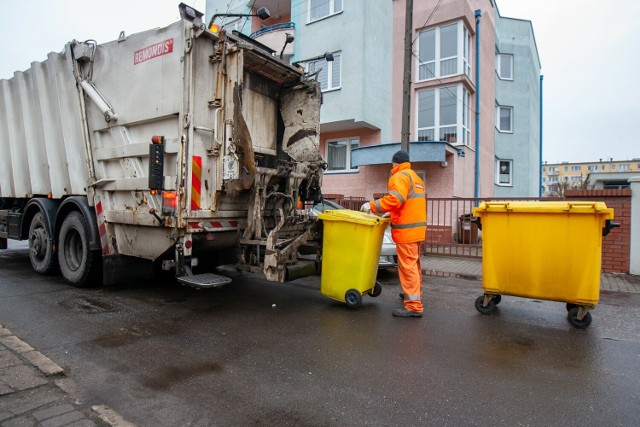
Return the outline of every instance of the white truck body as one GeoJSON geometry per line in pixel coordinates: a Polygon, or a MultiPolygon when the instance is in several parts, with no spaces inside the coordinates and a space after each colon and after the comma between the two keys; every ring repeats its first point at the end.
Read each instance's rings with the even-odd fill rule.
{"type": "MultiPolygon", "coordinates": [[[[13,78],[0,81],[0,243],[8,238],[29,239],[32,264],[56,255],[66,280],[83,287],[87,278],[76,279],[63,268],[66,236],[74,224],[63,226],[71,210],[82,213],[87,224],[84,255],[100,254],[106,282],[116,281],[124,258],[160,262],[175,269],[178,278],[192,276],[191,265],[215,264],[211,250],[237,251],[240,265],[265,274],[268,279],[281,282],[294,277],[301,267],[296,257],[298,246],[313,238],[315,223],[296,207],[296,200],[319,200],[323,163],[318,144],[320,91],[316,82],[309,81],[297,70],[241,38],[207,31],[200,23],[183,20],[169,26],[124,37],[110,43],[70,42],[61,53],[51,53],[44,62],[34,62],[29,70],[15,73],[13,78]],[[39,228],[32,221],[37,211],[44,212],[45,224],[39,228]],[[176,201],[174,210],[165,204],[176,201]]],[[[46,273],[53,269],[39,267],[46,273]]]]}

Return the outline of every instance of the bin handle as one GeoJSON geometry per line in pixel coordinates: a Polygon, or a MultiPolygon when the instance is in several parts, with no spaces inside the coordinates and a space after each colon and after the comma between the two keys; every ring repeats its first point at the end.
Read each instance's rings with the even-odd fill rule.
{"type": "Polygon", "coordinates": [[[597,203],[593,202],[570,202],[568,203],[569,207],[568,210],[577,209],[586,209],[586,208],[598,210],[597,207],[597,203]]]}
{"type": "Polygon", "coordinates": [[[487,209],[489,209],[493,207],[502,207],[507,210],[512,210],[512,209],[509,202],[486,202],[487,209]]]}
{"type": "Polygon", "coordinates": [[[605,236],[609,234],[609,233],[613,228],[620,227],[620,223],[612,222],[614,221],[607,219],[609,220],[605,220],[605,225],[602,230],[602,236],[605,236]]]}

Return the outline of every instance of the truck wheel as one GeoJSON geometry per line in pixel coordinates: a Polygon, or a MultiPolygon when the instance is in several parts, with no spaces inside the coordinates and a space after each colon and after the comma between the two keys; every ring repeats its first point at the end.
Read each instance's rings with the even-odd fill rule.
{"type": "Polygon", "coordinates": [[[57,260],[55,256],[53,241],[45,216],[42,212],[37,212],[30,223],[28,238],[29,240],[29,256],[33,269],[40,274],[50,274],[55,272],[57,265],[57,260]]]}
{"type": "Polygon", "coordinates": [[[89,250],[89,240],[86,220],[80,212],[71,212],[64,220],[60,229],[59,237],[58,258],[60,269],[65,280],[72,285],[78,287],[85,287],[96,286],[99,284],[100,256],[100,252],[89,250]]]}

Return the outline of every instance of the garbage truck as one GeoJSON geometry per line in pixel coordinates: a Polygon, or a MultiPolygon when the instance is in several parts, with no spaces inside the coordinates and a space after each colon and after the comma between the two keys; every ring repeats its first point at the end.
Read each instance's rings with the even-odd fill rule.
{"type": "Polygon", "coordinates": [[[299,247],[317,242],[318,221],[298,205],[321,200],[322,172],[327,167],[319,151],[320,86],[316,81],[241,34],[209,31],[202,21],[202,14],[181,4],[181,20],[168,26],[130,35],[121,34],[116,40],[101,45],[92,40],[69,42],[61,53],[50,53],[43,62],[33,62],[28,70],[15,72],[12,78],[0,80],[0,249],[7,249],[8,239],[27,240],[32,269],[45,275],[60,272],[67,282],[77,287],[116,283],[131,275],[165,271],[173,272],[180,283],[197,287],[219,286],[231,280],[211,268],[231,258],[241,270],[262,274],[268,281],[283,282],[315,272],[314,262],[299,255],[299,247]]]}

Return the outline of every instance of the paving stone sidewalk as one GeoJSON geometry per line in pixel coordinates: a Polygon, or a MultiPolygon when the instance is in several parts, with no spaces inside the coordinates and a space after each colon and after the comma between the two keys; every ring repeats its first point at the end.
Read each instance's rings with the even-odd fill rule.
{"type": "Polygon", "coordinates": [[[63,369],[41,353],[37,351],[0,324],[0,427],[40,426],[47,427],[91,427],[96,426],[127,427],[132,425],[122,419],[120,415],[101,405],[90,407],[73,397],[74,382],[66,377],[63,369]]]}
{"type": "MultiPolygon", "coordinates": [[[[421,258],[421,262],[424,274],[427,275],[447,277],[453,277],[476,280],[482,280],[482,260],[458,257],[426,255],[421,258]]],[[[640,276],[617,273],[602,273],[601,278],[600,289],[606,291],[636,293],[640,293],[640,276]]]]}

